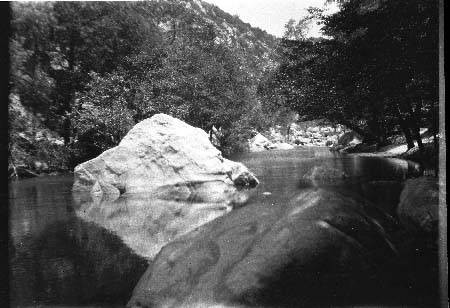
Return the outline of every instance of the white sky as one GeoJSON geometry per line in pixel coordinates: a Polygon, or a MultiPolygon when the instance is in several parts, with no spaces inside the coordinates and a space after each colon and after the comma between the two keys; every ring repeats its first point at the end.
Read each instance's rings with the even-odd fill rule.
{"type": "MultiPolygon", "coordinates": [[[[298,20],[306,14],[306,9],[311,6],[318,7],[326,7],[330,12],[334,12],[338,9],[335,3],[325,5],[325,0],[203,0],[216,5],[226,12],[233,15],[237,15],[245,22],[250,23],[253,27],[258,27],[280,38],[284,33],[284,26],[291,18],[298,20]]],[[[319,26],[314,23],[311,26],[309,36],[320,36],[319,26]]]]}

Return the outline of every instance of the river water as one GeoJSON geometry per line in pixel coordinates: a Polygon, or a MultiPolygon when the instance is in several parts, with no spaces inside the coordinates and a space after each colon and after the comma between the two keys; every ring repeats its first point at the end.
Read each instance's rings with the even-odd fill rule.
{"type": "MultiPolygon", "coordinates": [[[[72,194],[73,174],[30,179],[13,182],[9,185],[10,231],[9,249],[10,259],[10,298],[12,306],[31,305],[122,306],[129,300],[132,290],[151,261],[138,254],[138,250],[127,244],[120,232],[113,232],[76,213],[79,207],[72,194]]],[[[402,187],[402,180],[418,173],[414,164],[395,159],[332,154],[327,148],[301,148],[286,151],[269,151],[237,155],[231,159],[243,162],[260,179],[260,185],[253,191],[248,203],[264,206],[283,206],[290,198],[311,185],[329,187],[353,196],[371,201],[395,218],[395,209],[402,187]]],[[[432,273],[425,277],[420,273],[407,280],[399,280],[397,304],[428,307],[436,300],[437,281],[433,273],[437,270],[437,260],[427,256],[423,258],[414,257],[410,267],[432,266],[431,271],[425,268],[425,272],[432,273]]]]}

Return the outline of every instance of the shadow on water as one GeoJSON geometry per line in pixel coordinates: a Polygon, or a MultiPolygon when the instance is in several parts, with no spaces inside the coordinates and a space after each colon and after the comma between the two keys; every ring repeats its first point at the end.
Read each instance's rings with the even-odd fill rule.
{"type": "Polygon", "coordinates": [[[15,304],[25,305],[36,304],[59,304],[63,303],[67,305],[105,304],[125,304],[131,294],[133,288],[148,265],[146,260],[134,254],[118,237],[106,230],[91,223],[84,222],[79,219],[74,218],[64,222],[58,222],[48,226],[38,237],[26,237],[22,239],[21,245],[12,249],[10,260],[12,269],[11,276],[11,298],[15,304]]]}
{"type": "Polygon", "coordinates": [[[70,190],[72,183],[71,177],[60,177],[49,179],[36,179],[14,184],[10,188],[10,199],[11,234],[9,246],[10,264],[10,294],[11,306],[34,305],[101,305],[105,306],[124,305],[129,298],[133,289],[139,278],[148,266],[148,262],[131,251],[118,236],[92,223],[85,222],[75,216],[72,206],[70,190]]]}

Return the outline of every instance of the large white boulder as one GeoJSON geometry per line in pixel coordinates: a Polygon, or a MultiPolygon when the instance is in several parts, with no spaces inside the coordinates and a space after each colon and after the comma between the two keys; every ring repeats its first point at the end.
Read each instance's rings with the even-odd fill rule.
{"type": "Polygon", "coordinates": [[[255,187],[258,183],[256,177],[241,164],[224,159],[219,151],[211,143],[206,132],[165,114],[158,114],[135,125],[117,146],[106,151],[97,157],[79,165],[75,169],[75,181],[73,187],[74,191],[88,192],[93,196],[99,196],[108,195],[110,199],[119,197],[122,193],[153,193],[158,199],[173,200],[194,200],[200,202],[226,202],[232,200],[237,191],[242,187],[255,187]]]}

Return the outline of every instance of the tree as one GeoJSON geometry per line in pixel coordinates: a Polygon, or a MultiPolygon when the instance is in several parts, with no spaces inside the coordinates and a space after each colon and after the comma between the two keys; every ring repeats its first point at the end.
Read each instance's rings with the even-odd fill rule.
{"type": "Polygon", "coordinates": [[[337,13],[327,16],[316,10],[309,11],[324,24],[322,32],[330,38],[316,39],[284,39],[280,48],[282,61],[274,75],[274,88],[278,95],[282,96],[287,105],[298,111],[300,115],[312,118],[322,115],[331,121],[346,125],[364,136],[366,140],[384,144],[388,136],[397,126],[403,131],[409,147],[413,147],[415,138],[420,148],[424,148],[419,133],[419,127],[436,125],[433,122],[437,97],[437,3],[431,0],[398,2],[381,0],[379,1],[354,0],[341,2],[340,9],[337,13]]]}

